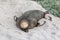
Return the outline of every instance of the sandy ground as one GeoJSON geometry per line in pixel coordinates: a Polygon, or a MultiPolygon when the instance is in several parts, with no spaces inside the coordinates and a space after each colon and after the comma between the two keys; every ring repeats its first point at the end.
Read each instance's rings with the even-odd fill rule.
{"type": "Polygon", "coordinates": [[[25,11],[38,9],[39,10],[44,11],[42,12],[48,11],[43,8],[41,8],[43,7],[35,2],[31,1],[17,0],[0,0],[0,40],[60,40],[60,18],[59,18],[52,15],[48,15],[52,17],[52,21],[50,21],[47,19],[42,19],[38,22],[43,23],[43,21],[47,21],[45,22],[47,23],[42,26],[39,26],[33,29],[30,29],[28,33],[26,33],[22,31],[18,28],[16,27],[14,19],[13,19],[15,15],[17,16],[21,16],[25,11]]]}

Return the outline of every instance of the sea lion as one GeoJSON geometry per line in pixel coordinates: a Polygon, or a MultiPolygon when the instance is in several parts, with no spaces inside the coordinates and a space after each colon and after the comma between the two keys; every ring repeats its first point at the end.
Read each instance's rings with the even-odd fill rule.
{"type": "MultiPolygon", "coordinates": [[[[45,18],[45,15],[50,13],[47,12],[49,11],[43,12],[39,10],[28,10],[30,11],[26,11],[22,16],[18,17],[14,16],[14,20],[16,21],[17,28],[18,27],[22,30],[26,32],[28,32],[28,29],[31,29],[37,26],[38,26],[39,23],[38,22],[40,19],[45,18]]],[[[51,17],[49,17],[49,20],[51,20],[51,17]]],[[[46,23],[45,21],[44,24],[46,23]]]]}

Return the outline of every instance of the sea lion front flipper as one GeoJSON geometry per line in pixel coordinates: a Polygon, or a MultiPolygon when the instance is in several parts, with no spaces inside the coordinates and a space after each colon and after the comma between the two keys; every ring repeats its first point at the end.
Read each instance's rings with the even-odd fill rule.
{"type": "Polygon", "coordinates": [[[17,21],[18,17],[16,16],[14,16],[14,20],[17,21]]]}

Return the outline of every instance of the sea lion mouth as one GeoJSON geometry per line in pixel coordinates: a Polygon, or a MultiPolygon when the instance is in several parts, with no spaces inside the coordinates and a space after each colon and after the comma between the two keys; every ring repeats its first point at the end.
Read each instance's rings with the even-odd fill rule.
{"type": "Polygon", "coordinates": [[[22,20],[20,23],[20,27],[24,29],[28,28],[29,24],[28,20],[22,20]]]}

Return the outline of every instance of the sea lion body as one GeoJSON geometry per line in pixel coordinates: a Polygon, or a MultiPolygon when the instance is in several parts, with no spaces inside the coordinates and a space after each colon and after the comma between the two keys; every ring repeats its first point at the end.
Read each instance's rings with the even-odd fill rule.
{"type": "Polygon", "coordinates": [[[18,27],[22,30],[26,32],[27,31],[29,30],[27,29],[31,29],[37,26],[39,20],[45,17],[45,14],[49,14],[47,12],[43,12],[39,10],[29,10],[31,11],[26,11],[22,16],[18,17],[14,16],[17,18],[15,18],[17,27],[18,27]],[[25,27],[23,29],[23,27],[24,23],[26,22],[23,22],[20,21],[25,20],[27,21],[26,23],[25,25],[26,27],[27,26],[27,25],[26,25],[28,21],[28,24],[28,27],[25,28],[25,27]],[[23,24],[22,26],[19,24],[23,24]]]}

